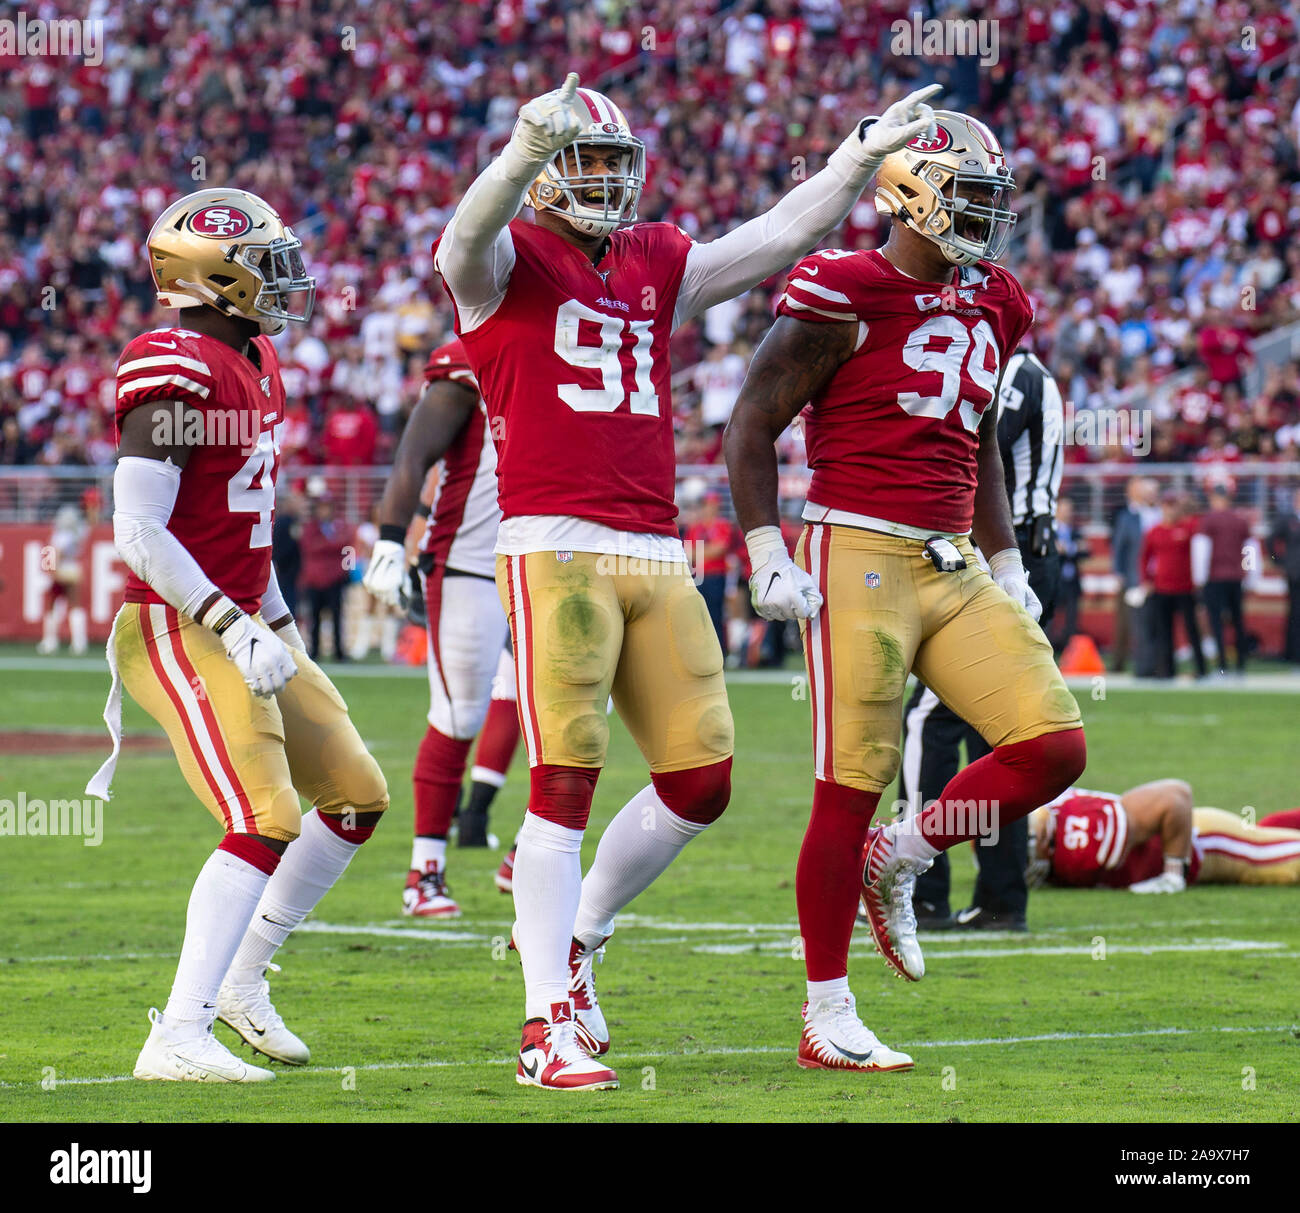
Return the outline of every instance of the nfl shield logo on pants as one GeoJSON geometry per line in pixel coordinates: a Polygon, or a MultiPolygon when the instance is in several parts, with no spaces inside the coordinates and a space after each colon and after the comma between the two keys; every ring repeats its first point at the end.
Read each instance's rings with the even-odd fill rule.
{"type": "Polygon", "coordinates": [[[878,588],[882,582],[879,573],[873,571],[865,574],[865,583],[867,588],[878,588]]]}
{"type": "Polygon", "coordinates": [[[573,558],[573,551],[556,551],[556,558],[559,563],[563,564],[571,562],[573,558]]]}

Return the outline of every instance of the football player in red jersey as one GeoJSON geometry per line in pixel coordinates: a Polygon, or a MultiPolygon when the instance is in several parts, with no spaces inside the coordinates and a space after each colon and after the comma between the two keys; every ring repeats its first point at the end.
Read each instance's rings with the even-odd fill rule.
{"type": "Polygon", "coordinates": [[[1033,319],[1030,304],[1013,275],[995,265],[1015,217],[1006,205],[1012,178],[997,137],[975,118],[936,110],[937,130],[886,158],[877,177],[876,208],[894,218],[882,250],[814,253],[792,271],[773,327],[756,353],[724,438],[733,496],[751,558],[753,604],[764,618],[801,618],[811,691],[815,777],[812,814],[798,862],[796,892],[809,979],[798,1060],[804,1066],[865,1070],[909,1068],[912,1059],[882,1045],[858,1018],[846,974],[849,947],[860,891],[877,946],[896,973],[916,981],[925,972],[912,913],[912,885],[939,851],[1025,815],[1067,786],[1083,769],[1085,753],[1079,710],[1055,666],[1014,538],[996,435],[999,374],[1033,319]],[[994,751],[957,774],[937,803],[901,825],[870,828],[879,797],[898,770],[902,699],[912,669],[948,706],[978,729],[994,751]],[[803,535],[793,561],[780,538],[775,441],[804,405],[810,480],[803,535]],[[975,559],[972,536],[989,559],[987,573],[975,559]]]}
{"type": "Polygon", "coordinates": [[[1113,887],[1141,894],[1180,893],[1190,884],[1300,885],[1300,812],[1277,812],[1254,822],[1217,808],[1194,807],[1191,787],[1180,779],[1161,779],[1144,784],[1117,795],[1072,787],[1029,816],[1031,852],[1026,875],[1030,885],[1045,883],[1074,887],[1113,887]]]}
{"type": "MultiPolygon", "coordinates": [[[[428,524],[420,543],[429,643],[430,704],[427,729],[414,766],[415,837],[403,901],[404,913],[421,917],[457,917],[461,911],[447,889],[446,838],[458,801],[470,747],[486,721],[509,630],[495,585],[495,542],[501,516],[496,497],[496,459],[478,386],[459,340],[433,350],[424,371],[426,386],[404,430],[380,507],[380,532],[363,585],[379,599],[395,604],[408,573],[404,537],[429,467],[441,460],[428,524]]],[[[462,844],[471,825],[470,814],[462,814],[462,844]]],[[[470,806],[485,817],[484,792],[476,792],[480,804],[470,806]]]]}
{"type": "Polygon", "coordinates": [[[164,727],[189,786],[222,826],[225,835],[200,872],[190,897],[178,971],[163,1014],[150,1010],[151,1031],[133,1072],[140,1079],[244,1082],[271,1079],[274,1072],[244,1063],[212,1035],[217,1016],[257,1051],[285,1063],[305,1064],[310,1051],[285,1025],[270,1001],[266,973],[279,946],[336,882],[389,803],[384,778],[359,737],[340,695],[308,656],[278,587],[270,555],[284,395],[271,335],[310,316],[315,288],[302,263],[300,242],[267,203],[244,190],[208,188],[173,203],[157,220],[146,242],[160,304],[181,310],[181,325],[148,332],[128,343],[117,369],[118,462],[114,477],[114,543],[131,573],[108,647],[114,682],[106,714],[115,752],[91,781],[88,794],[106,797],[120,747],[120,685],[164,727]],[[303,816],[299,793],[315,806],[303,816]]]}
{"type": "Polygon", "coordinates": [[[885,155],[931,129],[931,85],[856,127],[820,172],[794,188],[769,211],[711,243],[697,243],[672,224],[634,222],[645,173],[645,151],[615,103],[568,75],[563,87],[525,104],[507,147],[470,187],[435,247],[435,261],[456,309],[456,328],[484,396],[497,450],[500,507],[497,580],[510,623],[518,680],[520,717],[531,768],[530,804],[519,839],[514,873],[515,931],[526,984],[525,1023],[516,1076],[521,1084],[564,1089],[615,1087],[616,1073],[594,1058],[609,1048],[609,1034],[595,994],[591,965],[613,931],[615,916],[663,871],[686,844],[720,816],[729,799],[732,733],[720,647],[688,568],[675,521],[675,468],[668,345],[673,328],[764,280],[813,246],[844,219],[885,155]],[[579,850],[609,736],[604,707],[610,693],[648,762],[652,780],[608,826],[584,881],[579,850]],[[532,224],[516,218],[526,201],[536,212],[532,224]]]}

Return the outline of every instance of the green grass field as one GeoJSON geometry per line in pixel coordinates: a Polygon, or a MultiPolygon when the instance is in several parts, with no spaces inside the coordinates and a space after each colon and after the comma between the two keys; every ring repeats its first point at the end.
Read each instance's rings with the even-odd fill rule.
{"type": "MultiPolygon", "coordinates": [[[[874,1076],[805,1072],[794,1065],[804,973],[797,955],[793,873],[811,790],[807,704],[792,695],[790,680],[734,684],[737,748],[731,809],[623,920],[596,978],[613,1032],[620,1091],[567,1096],[517,1087],[512,1070],[522,1012],[522,981],[515,956],[505,950],[512,904],[491,885],[499,852],[452,852],[451,883],[465,916],[436,928],[401,918],[400,890],[409,855],[411,760],[424,727],[426,686],[420,677],[377,677],[360,670],[338,680],[362,732],[389,776],[393,810],[342,881],[277,958],[284,967],[271,988],[278,1008],[313,1050],[313,1065],[254,1087],[136,1083],[127,1077],[147,1032],[146,1009],[166,1001],[192,879],[219,838],[214,823],[192,800],[169,753],[124,755],[98,848],[74,838],[0,837],[4,985],[0,1008],[0,1117],[6,1121],[419,1120],[1293,1121],[1300,1082],[1300,889],[1195,888],[1177,897],[1141,898],[1122,892],[1041,891],[1030,900],[1031,935],[926,935],[929,975],[915,986],[890,977],[860,928],[850,974],[864,1020],[887,1042],[916,1056],[914,1072],[874,1076]]],[[[1295,702],[1287,695],[1210,688],[1179,693],[1115,689],[1101,702],[1082,697],[1091,758],[1084,785],[1113,791],[1164,774],[1190,779],[1199,804],[1267,811],[1297,804],[1295,702]]],[[[98,723],[107,674],[53,669],[5,672],[0,729],[94,728],[98,723]]],[[[77,798],[102,753],[0,756],[0,797],[77,798]]],[[[602,825],[646,779],[639,755],[619,725],[598,792],[586,862],[602,825]]],[[[493,829],[509,837],[524,806],[520,767],[496,805],[493,829]]],[[[963,905],[974,869],[966,849],[955,855],[954,906],[963,905]]],[[[152,731],[152,722],[128,702],[127,730],[152,731]]]]}

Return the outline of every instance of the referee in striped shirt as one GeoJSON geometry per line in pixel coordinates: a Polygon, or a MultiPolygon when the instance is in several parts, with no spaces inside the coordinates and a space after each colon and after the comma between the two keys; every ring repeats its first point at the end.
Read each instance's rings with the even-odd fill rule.
{"type": "MultiPolygon", "coordinates": [[[[1044,607],[1039,626],[1046,628],[1058,597],[1060,574],[1055,531],[1056,502],[1062,474],[1064,407],[1058,384],[1034,354],[1019,350],[1007,364],[999,396],[998,437],[1016,537],[1031,587],[1044,607]]],[[[927,872],[917,878],[913,903],[920,928],[1026,930],[1027,818],[1002,829],[997,844],[977,846],[979,870],[971,906],[952,915],[949,904],[950,872],[947,853],[942,853],[927,872]]],[[[959,768],[959,749],[965,741],[967,762],[973,762],[991,751],[978,732],[948,709],[928,688],[918,682],[906,707],[900,793],[911,815],[937,797],[959,768]]]]}

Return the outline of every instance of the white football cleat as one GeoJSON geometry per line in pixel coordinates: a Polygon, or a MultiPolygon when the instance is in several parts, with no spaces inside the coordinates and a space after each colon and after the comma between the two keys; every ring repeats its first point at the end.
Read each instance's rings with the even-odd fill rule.
{"type": "Polygon", "coordinates": [[[157,1008],[150,1008],[151,1032],[134,1066],[133,1077],[142,1080],[229,1082],[261,1082],[274,1080],[274,1072],[244,1062],[214,1037],[211,1024],[199,1032],[174,1040],[157,1008]]]}
{"type": "Polygon", "coordinates": [[[802,1010],[803,1026],[796,1063],[803,1068],[880,1072],[912,1069],[914,1064],[912,1058],[883,1044],[862,1022],[856,1013],[855,999],[850,995],[837,999],[824,999],[812,1004],[805,1003],[802,1010]]]}
{"type": "Polygon", "coordinates": [[[280,972],[280,966],[269,963],[258,982],[248,985],[233,985],[228,980],[222,983],[217,1002],[217,1018],[231,1028],[255,1051],[288,1065],[305,1065],[310,1059],[310,1049],[286,1026],[269,999],[269,983],[266,979],[267,971],[280,972]]]}
{"type": "Polygon", "coordinates": [[[572,940],[569,961],[570,980],[569,994],[574,1006],[576,1021],[575,1029],[580,1043],[593,1057],[605,1054],[610,1048],[610,1034],[597,998],[594,982],[593,965],[596,960],[603,960],[607,935],[595,948],[587,949],[576,937],[572,940]]]}
{"type": "Polygon", "coordinates": [[[572,1005],[566,1002],[552,1003],[550,1021],[538,1018],[529,1020],[524,1024],[516,1076],[517,1084],[560,1090],[589,1090],[618,1089],[617,1073],[593,1059],[581,1045],[575,1032],[572,1005]]]}
{"type": "Polygon", "coordinates": [[[1185,878],[1180,874],[1168,872],[1163,872],[1156,876],[1129,886],[1129,891],[1138,894],[1158,894],[1177,893],[1185,891],[1187,887],[1185,878]]]}
{"type": "Polygon", "coordinates": [[[892,827],[871,827],[864,850],[862,905],[877,949],[896,974],[909,980],[918,981],[925,975],[924,960],[916,935],[917,928],[913,905],[913,895],[916,876],[928,869],[932,862],[911,860],[898,855],[892,827]]]}
{"type": "Polygon", "coordinates": [[[461,915],[460,907],[449,894],[446,883],[445,871],[436,866],[422,874],[416,869],[410,869],[403,893],[403,914],[410,916],[451,919],[461,915]]]}

